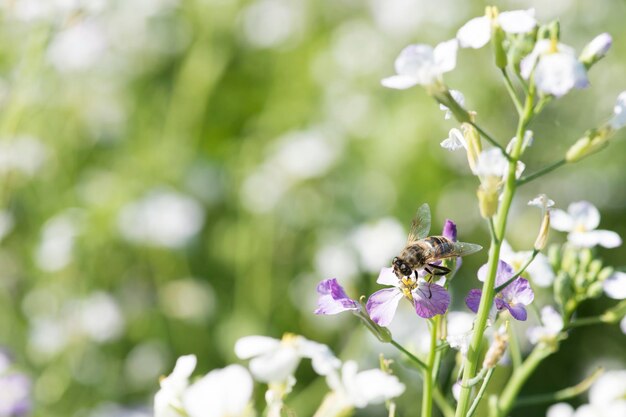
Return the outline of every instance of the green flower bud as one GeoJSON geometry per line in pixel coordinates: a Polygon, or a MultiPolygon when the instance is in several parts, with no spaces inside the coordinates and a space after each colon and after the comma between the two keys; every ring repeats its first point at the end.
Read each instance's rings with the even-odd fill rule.
{"type": "Polygon", "coordinates": [[[609,136],[612,131],[610,127],[604,127],[600,129],[593,129],[587,132],[585,136],[573,144],[566,153],[565,158],[567,162],[576,162],[583,158],[600,150],[608,145],[608,140],[609,136]]]}
{"type": "Polygon", "coordinates": [[[603,289],[602,284],[601,282],[595,282],[591,284],[587,290],[587,296],[590,298],[596,298],[600,297],[603,293],[603,289]]]}
{"type": "Polygon", "coordinates": [[[550,263],[554,271],[555,270],[559,270],[561,265],[561,250],[560,246],[556,244],[553,244],[549,246],[547,255],[550,263]]]}
{"type": "Polygon", "coordinates": [[[492,34],[491,41],[493,46],[495,58],[495,63],[497,68],[504,69],[507,65],[507,55],[504,47],[505,33],[500,26],[494,26],[492,30],[492,34]]]}
{"type": "Polygon", "coordinates": [[[571,278],[566,272],[560,271],[557,275],[554,282],[554,290],[555,298],[562,311],[566,311],[566,307],[568,302],[573,295],[572,283],[571,278]]]}
{"type": "Polygon", "coordinates": [[[589,265],[587,269],[587,276],[589,281],[594,281],[598,279],[598,275],[602,268],[602,261],[598,259],[594,259],[589,265]]]}
{"type": "Polygon", "coordinates": [[[614,272],[614,268],[610,267],[611,266],[607,266],[603,268],[602,269],[599,273],[598,272],[597,278],[600,282],[604,281],[614,272]]]}
{"type": "Polygon", "coordinates": [[[496,213],[498,205],[498,187],[492,187],[488,185],[481,184],[477,191],[477,195],[479,202],[479,206],[480,212],[482,217],[486,219],[490,218],[496,213]]]}

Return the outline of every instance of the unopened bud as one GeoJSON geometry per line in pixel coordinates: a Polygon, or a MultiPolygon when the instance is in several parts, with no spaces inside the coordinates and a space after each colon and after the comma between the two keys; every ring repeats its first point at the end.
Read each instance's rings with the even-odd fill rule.
{"type": "Polygon", "coordinates": [[[492,35],[491,40],[494,51],[495,59],[495,63],[498,68],[502,69],[506,68],[507,64],[507,55],[504,46],[505,34],[503,30],[499,25],[495,25],[492,29],[492,35]]]}
{"type": "Polygon", "coordinates": [[[579,61],[583,63],[587,69],[604,57],[606,55],[612,44],[612,37],[607,33],[602,33],[594,38],[590,43],[585,46],[579,57],[579,61]]]}
{"type": "Polygon", "coordinates": [[[545,210],[539,233],[534,244],[534,250],[541,251],[545,247],[549,233],[550,225],[550,210],[545,210]]]}
{"type": "MultiPolygon", "coordinates": [[[[461,127],[463,134],[465,140],[467,145],[467,155],[468,163],[472,172],[474,172],[476,168],[479,156],[482,150],[482,146],[479,133],[474,126],[469,123],[463,123],[461,127]]],[[[470,113],[470,117],[473,119],[475,115],[470,113]]]]}
{"type": "Polygon", "coordinates": [[[586,136],[580,139],[570,147],[566,153],[565,158],[567,162],[576,162],[585,157],[599,150],[608,145],[608,137],[610,132],[610,128],[601,128],[603,129],[589,131],[586,136]]]}
{"type": "Polygon", "coordinates": [[[498,188],[493,186],[490,184],[481,184],[477,191],[477,196],[479,201],[479,205],[481,216],[486,219],[491,218],[496,212],[498,205],[498,188]]]}
{"type": "Polygon", "coordinates": [[[487,369],[494,368],[502,358],[505,352],[508,345],[508,341],[509,337],[505,327],[504,330],[501,329],[494,334],[494,340],[487,352],[484,359],[483,364],[483,368],[487,369]]]}

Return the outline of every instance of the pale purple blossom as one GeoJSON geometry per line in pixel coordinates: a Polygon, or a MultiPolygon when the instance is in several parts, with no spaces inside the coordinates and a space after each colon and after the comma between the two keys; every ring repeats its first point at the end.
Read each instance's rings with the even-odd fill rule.
{"type": "MultiPolygon", "coordinates": [[[[518,320],[523,321],[527,320],[527,312],[525,306],[530,304],[534,298],[534,293],[528,281],[524,278],[518,277],[503,289],[495,295],[494,302],[497,311],[508,310],[513,317],[518,320]]],[[[496,274],[495,285],[497,287],[504,284],[513,277],[515,273],[512,267],[504,261],[499,261],[496,274]]],[[[477,313],[482,294],[482,290],[478,289],[471,289],[466,299],[466,305],[473,311],[477,313]]],[[[488,265],[484,264],[478,271],[478,279],[483,282],[486,278],[488,265]]]]}
{"type": "Polygon", "coordinates": [[[596,230],[600,222],[600,214],[597,208],[589,202],[585,201],[580,201],[569,204],[567,212],[559,209],[552,209],[550,215],[550,224],[553,229],[564,232],[569,232],[568,237],[568,242],[578,247],[590,248],[599,245],[608,248],[614,248],[620,246],[622,241],[619,235],[613,231],[605,230],[596,230]]]}
{"type": "Polygon", "coordinates": [[[603,33],[597,36],[584,47],[579,57],[579,60],[584,63],[590,65],[596,62],[605,56],[612,45],[612,38],[610,34],[606,33],[603,33]]]}
{"type": "Polygon", "coordinates": [[[426,86],[434,84],[440,81],[443,73],[448,72],[454,69],[456,65],[456,58],[458,46],[457,40],[453,39],[439,44],[434,48],[429,45],[421,44],[415,44],[405,47],[395,61],[395,68],[397,75],[385,78],[381,82],[383,86],[395,89],[406,89],[419,84],[426,86]]]}
{"type": "Polygon", "coordinates": [[[436,315],[443,314],[447,311],[450,301],[450,296],[446,289],[438,284],[430,283],[422,279],[418,279],[413,276],[400,279],[395,275],[392,268],[382,268],[377,283],[384,285],[390,285],[391,288],[382,289],[371,295],[367,302],[366,307],[368,313],[371,319],[380,326],[388,326],[394,317],[400,299],[404,297],[410,301],[413,305],[417,314],[423,318],[431,318],[436,315]]]}
{"type": "Polygon", "coordinates": [[[322,315],[330,315],[337,314],[344,311],[353,311],[359,309],[358,303],[354,300],[348,297],[343,288],[334,277],[320,282],[317,287],[317,291],[319,295],[318,302],[318,307],[315,311],[315,314],[322,315]]]}
{"type": "Polygon", "coordinates": [[[492,27],[494,23],[501,27],[504,32],[512,34],[528,33],[533,30],[537,23],[534,14],[534,8],[527,10],[518,10],[499,13],[496,17],[484,16],[477,17],[470,20],[459,29],[457,33],[457,39],[459,40],[460,46],[464,48],[468,47],[476,49],[480,48],[487,44],[491,38],[492,34],[492,27]]]}
{"type": "Polygon", "coordinates": [[[618,96],[616,103],[614,107],[614,114],[609,123],[610,127],[616,130],[626,126],[626,91],[622,91],[618,96]]]}
{"type": "Polygon", "coordinates": [[[4,375],[0,376],[0,416],[13,417],[17,417],[27,415],[30,411],[32,406],[30,397],[31,389],[31,381],[26,375],[19,373],[9,373],[4,375]]]}

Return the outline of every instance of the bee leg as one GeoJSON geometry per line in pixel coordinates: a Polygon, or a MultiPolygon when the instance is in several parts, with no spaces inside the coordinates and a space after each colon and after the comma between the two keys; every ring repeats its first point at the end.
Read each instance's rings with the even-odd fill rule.
{"type": "Polygon", "coordinates": [[[430,263],[431,264],[427,264],[432,268],[439,270],[437,272],[433,271],[432,275],[442,276],[447,274],[451,272],[452,271],[448,268],[443,266],[430,263]]]}
{"type": "MultiPolygon", "coordinates": [[[[425,267],[424,269],[429,275],[427,279],[428,285],[428,289],[429,293],[428,296],[429,299],[432,298],[432,292],[430,286],[433,276],[436,275],[432,269],[425,267]]],[[[416,272],[416,278],[417,276],[417,270],[416,272]]]]}

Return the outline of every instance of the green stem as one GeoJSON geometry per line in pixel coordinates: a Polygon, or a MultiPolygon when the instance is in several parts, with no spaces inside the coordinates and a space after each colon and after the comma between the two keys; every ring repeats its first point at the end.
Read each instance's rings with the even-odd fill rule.
{"type": "MultiPolygon", "coordinates": [[[[456,417],[465,417],[470,405],[471,388],[467,384],[475,376],[478,365],[481,345],[489,313],[495,293],[495,279],[501,247],[501,241],[492,240],[489,255],[487,276],[483,284],[481,300],[474,326],[474,331],[467,354],[467,359],[463,374],[462,386],[456,410],[456,417]]],[[[514,148],[512,153],[500,206],[498,211],[495,232],[498,237],[504,237],[508,215],[516,188],[516,175],[517,161],[521,155],[523,144],[523,137],[526,127],[532,116],[534,96],[531,91],[525,102],[524,113],[518,123],[514,148]]]]}
{"type": "Polygon", "coordinates": [[[575,320],[569,323],[564,330],[567,330],[573,328],[586,326],[591,325],[600,324],[604,324],[609,323],[601,316],[595,316],[591,317],[580,318],[575,320]]]}
{"type": "Polygon", "coordinates": [[[485,139],[491,144],[501,150],[503,154],[509,161],[511,160],[511,156],[507,153],[505,148],[501,145],[490,135],[474,122],[472,121],[467,122],[472,125],[480,134],[484,139],[485,139]]]}
{"type": "Polygon", "coordinates": [[[426,371],[427,367],[427,365],[397,342],[396,341],[392,339],[389,343],[391,344],[399,350],[409,358],[417,367],[423,371],[426,371]]]}
{"type": "Polygon", "coordinates": [[[567,163],[566,159],[562,159],[555,162],[527,176],[521,177],[517,182],[517,186],[522,185],[549,173],[554,170],[567,163]]]}
{"type": "Polygon", "coordinates": [[[522,358],[521,351],[518,338],[513,326],[508,326],[509,340],[509,349],[514,369],[517,369],[522,363],[522,358]]]}
{"type": "Polygon", "coordinates": [[[539,404],[559,402],[572,398],[581,394],[588,390],[590,387],[604,371],[603,367],[599,367],[590,375],[582,381],[574,386],[559,390],[553,393],[518,398],[515,403],[514,407],[520,407],[539,404]]]}
{"type": "Polygon", "coordinates": [[[522,116],[523,108],[519,98],[515,90],[511,80],[505,67],[501,69],[505,81],[505,85],[510,96],[514,104],[519,116],[522,116]]]}
{"type": "Polygon", "coordinates": [[[495,288],[495,293],[499,293],[501,291],[518,278],[527,268],[532,262],[535,258],[539,252],[537,249],[534,249],[531,256],[528,260],[522,267],[519,271],[514,274],[511,278],[499,286],[495,288]]]}
{"type": "Polygon", "coordinates": [[[540,363],[548,356],[553,353],[553,350],[544,346],[538,345],[531,353],[518,369],[517,368],[503,390],[498,402],[498,416],[507,416],[512,408],[515,400],[524,384],[540,363]]]}
{"type": "Polygon", "coordinates": [[[422,410],[421,417],[432,417],[432,406],[433,398],[434,376],[433,372],[436,354],[436,347],[439,316],[437,316],[431,323],[431,330],[430,347],[427,362],[427,366],[424,372],[424,386],[422,400],[422,410]]]}
{"type": "Polygon", "coordinates": [[[475,398],[467,413],[466,417],[471,417],[476,410],[485,392],[487,386],[495,369],[494,368],[489,369],[475,398]]]}

